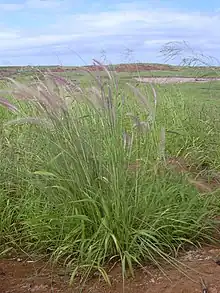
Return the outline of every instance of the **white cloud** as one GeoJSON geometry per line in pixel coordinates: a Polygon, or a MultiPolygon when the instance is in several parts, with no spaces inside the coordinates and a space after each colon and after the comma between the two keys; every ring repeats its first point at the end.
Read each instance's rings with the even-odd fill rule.
{"type": "MultiPolygon", "coordinates": [[[[76,52],[92,52],[95,54],[103,49],[112,51],[121,50],[126,47],[142,53],[145,51],[157,52],[166,43],[170,41],[187,41],[193,46],[202,50],[206,50],[210,52],[214,52],[220,48],[218,41],[220,37],[219,26],[220,28],[220,14],[216,13],[211,14],[207,14],[196,12],[190,12],[176,11],[172,9],[159,8],[135,8],[135,5],[126,6],[124,5],[118,6],[116,10],[106,12],[86,13],[78,14],[68,13],[53,14],[51,18],[48,15],[48,24],[43,27],[33,29],[22,27],[19,32],[11,30],[1,30],[0,37],[0,56],[10,56],[10,54],[24,54],[36,50],[36,54],[48,54],[52,52],[68,53],[69,48],[73,48],[76,52]]],[[[54,0],[41,1],[39,0],[26,0],[25,7],[29,9],[40,9],[57,8],[61,7],[62,1],[54,0]]]]}
{"type": "Polygon", "coordinates": [[[28,9],[38,10],[43,9],[53,9],[62,7],[62,6],[67,3],[63,2],[66,0],[27,0],[22,3],[0,3],[0,12],[3,11],[11,12],[16,11],[28,9]]]}
{"type": "Polygon", "coordinates": [[[27,8],[36,9],[51,9],[60,7],[62,4],[62,0],[61,1],[57,0],[27,0],[25,4],[25,5],[27,8]]]}
{"type": "Polygon", "coordinates": [[[171,11],[166,11],[158,9],[159,10],[121,10],[109,12],[103,12],[91,14],[71,14],[63,16],[57,16],[49,28],[62,32],[83,32],[100,35],[104,35],[125,34],[123,33],[138,35],[142,34],[145,30],[146,33],[155,32],[155,34],[162,31],[165,37],[167,33],[176,32],[181,37],[183,33],[189,36],[192,34],[197,35],[203,35],[203,37],[208,33],[219,35],[218,28],[220,24],[220,15],[207,15],[194,12],[190,13],[171,11]]]}
{"type": "Polygon", "coordinates": [[[7,12],[11,11],[15,11],[20,10],[24,7],[23,6],[22,4],[10,3],[0,3],[0,11],[9,11],[7,12]]]}
{"type": "Polygon", "coordinates": [[[5,33],[5,34],[0,35],[0,41],[1,45],[0,52],[5,51],[25,48],[28,47],[35,48],[52,45],[56,45],[61,43],[74,41],[74,40],[78,38],[78,36],[74,34],[60,35],[51,35],[47,34],[43,35],[39,35],[34,37],[23,37],[14,35],[13,34],[14,38],[11,38],[10,32],[9,34],[5,33]]]}
{"type": "Polygon", "coordinates": [[[19,36],[18,32],[13,31],[9,32],[11,31],[1,31],[0,34],[0,41],[15,39],[17,39],[19,36]]]}

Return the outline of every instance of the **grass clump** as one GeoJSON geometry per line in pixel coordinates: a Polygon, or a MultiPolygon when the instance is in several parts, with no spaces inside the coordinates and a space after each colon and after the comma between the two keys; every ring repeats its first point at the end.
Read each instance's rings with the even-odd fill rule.
{"type": "MultiPolygon", "coordinates": [[[[99,270],[107,278],[103,268],[109,261],[120,260],[124,275],[127,267],[132,273],[134,264],[141,264],[148,260],[158,265],[158,259],[161,258],[174,264],[174,257],[178,250],[189,244],[198,244],[202,241],[210,239],[213,226],[211,221],[218,209],[214,204],[213,197],[201,197],[195,189],[185,181],[183,177],[166,169],[166,158],[170,155],[177,155],[182,147],[178,139],[166,142],[166,132],[172,123],[173,128],[178,127],[178,131],[184,131],[189,113],[183,99],[178,101],[168,96],[158,100],[158,92],[153,88],[147,88],[147,94],[131,85],[125,86],[117,83],[116,77],[105,69],[108,75],[108,81],[103,82],[96,77],[92,87],[88,85],[84,88],[79,88],[65,78],[54,76],[50,73],[45,74],[45,80],[28,86],[11,80],[12,90],[8,99],[1,102],[4,107],[18,112],[6,115],[1,120],[1,146],[0,189],[1,243],[11,245],[29,253],[36,252],[51,256],[52,260],[61,261],[76,268],[73,275],[79,270],[85,268],[87,273],[94,268],[99,270]],[[165,150],[168,143],[169,153],[165,150]],[[182,102],[182,107],[175,108],[182,102]]],[[[184,145],[184,152],[189,153],[192,141],[198,139],[199,133],[190,138],[189,143],[184,145]]],[[[200,119],[199,123],[206,123],[200,119]]],[[[2,108],[4,114],[7,110],[2,108]]]]}

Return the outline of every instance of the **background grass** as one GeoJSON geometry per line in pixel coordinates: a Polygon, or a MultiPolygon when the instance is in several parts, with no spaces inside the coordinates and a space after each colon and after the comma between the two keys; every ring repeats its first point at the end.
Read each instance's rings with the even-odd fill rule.
{"type": "Polygon", "coordinates": [[[119,78],[118,87],[114,85],[113,76],[103,88],[99,83],[94,90],[95,81],[88,78],[82,82],[82,94],[71,91],[71,97],[75,97],[66,110],[61,110],[65,105],[63,101],[60,105],[55,104],[57,97],[70,92],[60,85],[51,92],[50,84],[40,83],[43,89],[36,103],[28,101],[25,83],[22,88],[23,98],[15,100],[16,95],[6,97],[20,109],[19,113],[10,113],[7,108],[0,107],[0,218],[0,233],[2,247],[12,247],[30,254],[43,254],[52,259],[73,266],[73,276],[78,270],[86,269],[86,273],[92,269],[98,269],[107,278],[103,268],[111,261],[121,260],[123,275],[127,267],[132,273],[134,264],[142,264],[149,261],[159,265],[160,258],[175,264],[174,258],[179,250],[190,244],[198,244],[211,239],[214,226],[213,220],[219,212],[219,200],[215,193],[202,197],[195,188],[186,181],[184,176],[171,171],[164,166],[167,157],[186,157],[196,164],[206,163],[218,173],[220,161],[219,157],[220,127],[219,119],[220,101],[218,96],[220,87],[218,82],[208,84],[156,85],[154,92],[149,85],[140,85],[138,90],[126,84],[124,80],[119,78]],[[37,123],[23,123],[31,120],[19,120],[11,125],[7,122],[24,117],[37,117],[37,123]],[[44,111],[40,111],[37,107],[44,96],[48,100],[44,111]],[[137,160],[142,162],[140,168],[130,168],[137,160]]]}

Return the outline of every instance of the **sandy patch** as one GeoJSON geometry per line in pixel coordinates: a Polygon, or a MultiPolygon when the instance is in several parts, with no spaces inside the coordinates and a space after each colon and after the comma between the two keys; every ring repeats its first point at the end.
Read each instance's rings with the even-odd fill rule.
{"type": "Polygon", "coordinates": [[[215,81],[220,81],[220,78],[203,78],[185,77],[138,77],[140,78],[135,78],[136,81],[147,83],[167,84],[184,83],[199,83],[215,81]]]}

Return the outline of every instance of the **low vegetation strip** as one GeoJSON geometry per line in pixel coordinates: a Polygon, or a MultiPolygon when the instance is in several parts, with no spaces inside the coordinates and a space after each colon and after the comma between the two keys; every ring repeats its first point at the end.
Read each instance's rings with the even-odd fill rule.
{"type": "Polygon", "coordinates": [[[203,196],[198,191],[195,185],[186,180],[186,172],[172,172],[167,163],[170,157],[182,157],[190,164],[202,168],[199,172],[211,170],[218,171],[219,156],[220,124],[218,119],[213,119],[220,108],[220,104],[216,102],[215,106],[195,99],[183,96],[177,88],[168,88],[163,91],[159,88],[145,85],[141,85],[138,90],[134,85],[122,83],[107,68],[103,67],[108,77],[104,82],[92,75],[93,80],[80,87],[69,80],[49,73],[44,73],[44,78],[28,86],[11,79],[10,91],[0,101],[1,109],[0,164],[0,237],[2,248],[12,248],[18,253],[22,251],[29,254],[42,254],[57,262],[61,262],[72,269],[71,281],[78,272],[85,278],[93,270],[98,270],[108,283],[109,279],[105,269],[113,262],[120,262],[123,276],[129,271],[132,275],[135,266],[144,264],[148,261],[159,266],[159,258],[176,266],[175,256],[184,248],[213,240],[213,232],[215,228],[215,219],[219,212],[219,200],[214,191],[208,189],[203,196]]]}

